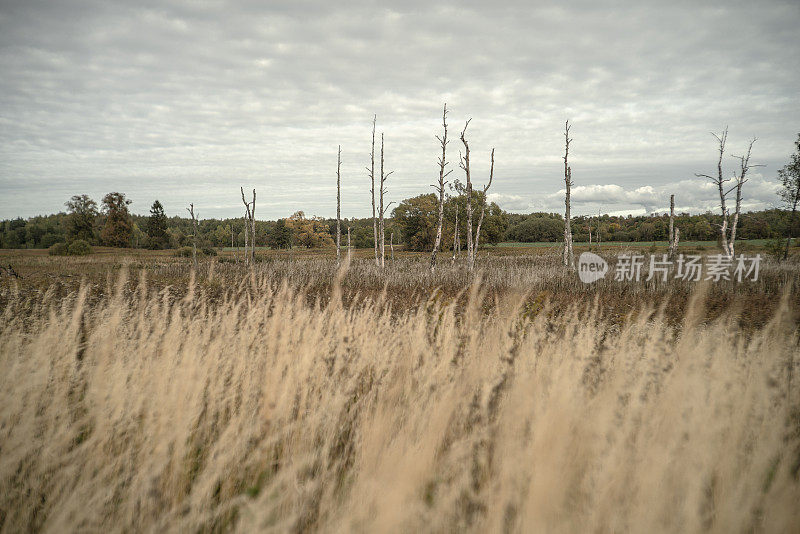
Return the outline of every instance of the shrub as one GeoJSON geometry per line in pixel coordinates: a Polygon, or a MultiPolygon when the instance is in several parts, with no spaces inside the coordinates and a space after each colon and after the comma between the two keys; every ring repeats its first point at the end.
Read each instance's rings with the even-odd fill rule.
{"type": "MultiPolygon", "coordinates": [[[[182,257],[191,258],[193,254],[193,247],[189,246],[183,246],[175,251],[174,255],[178,257],[182,257]]],[[[200,257],[205,255],[212,256],[216,256],[217,252],[213,248],[207,247],[197,248],[197,256],[200,257]]]]}
{"type": "Polygon", "coordinates": [[[785,240],[778,238],[776,239],[772,239],[765,243],[765,248],[767,253],[771,256],[776,259],[782,259],[785,249],[785,240]]]}
{"type": "Polygon", "coordinates": [[[48,254],[52,256],[64,256],[68,254],[68,248],[67,244],[63,242],[58,242],[60,243],[56,243],[49,247],[48,254]]]}
{"type": "Polygon", "coordinates": [[[87,255],[92,253],[92,249],[88,242],[79,239],[74,241],[69,245],[68,250],[68,254],[78,256],[87,255]]]}

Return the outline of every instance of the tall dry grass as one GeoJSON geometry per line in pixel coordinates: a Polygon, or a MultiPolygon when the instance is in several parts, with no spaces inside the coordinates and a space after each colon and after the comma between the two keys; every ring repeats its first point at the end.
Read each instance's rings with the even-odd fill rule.
{"type": "Polygon", "coordinates": [[[800,527],[800,392],[797,385],[798,335],[787,296],[766,328],[740,336],[731,316],[706,324],[701,321],[703,292],[696,293],[679,330],[666,325],[659,310],[636,309],[622,325],[606,323],[591,305],[556,314],[544,303],[512,295],[486,306],[480,286],[470,287],[466,306],[436,296],[404,311],[392,310],[387,297],[369,299],[357,306],[342,306],[336,282],[329,298],[312,305],[300,287],[253,274],[219,300],[209,301],[199,288],[176,302],[167,291],[149,291],[143,279],[131,289],[123,273],[114,291],[88,301],[86,288],[67,297],[10,297],[0,319],[0,530],[72,531],[477,532],[789,532],[800,527]]]}

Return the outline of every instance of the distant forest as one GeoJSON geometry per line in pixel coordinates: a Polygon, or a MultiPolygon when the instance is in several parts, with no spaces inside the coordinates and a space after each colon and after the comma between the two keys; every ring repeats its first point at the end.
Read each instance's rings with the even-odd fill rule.
{"type": "MultiPolygon", "coordinates": [[[[150,215],[129,214],[129,201],[122,193],[108,193],[100,205],[85,195],[76,195],[67,204],[68,211],[50,215],[3,220],[0,224],[0,248],[49,248],[57,244],[83,240],[92,245],[158,249],[191,246],[193,230],[191,218],[166,215],[158,201],[153,203],[150,215]]],[[[501,242],[562,242],[564,234],[564,220],[562,214],[550,213],[515,214],[506,212],[493,202],[487,205],[481,244],[495,245],[501,242]]],[[[637,216],[577,216],[572,218],[572,231],[576,242],[588,242],[591,233],[593,242],[600,241],[643,242],[668,240],[668,214],[637,216]]],[[[301,211],[276,221],[256,221],[256,246],[276,248],[303,247],[311,248],[333,246],[336,229],[336,219],[308,217],[301,211]]],[[[428,194],[403,200],[392,212],[386,228],[386,238],[411,250],[431,250],[436,233],[437,203],[436,195],[428,194]]],[[[789,213],[776,209],[742,213],[738,226],[738,239],[769,239],[787,236],[789,213]]],[[[244,242],[244,218],[227,219],[203,219],[198,222],[198,246],[206,248],[241,246],[244,242]]],[[[699,215],[677,214],[675,220],[683,241],[712,240],[718,239],[721,216],[705,212],[699,215]]],[[[443,248],[452,248],[456,215],[458,211],[461,244],[465,242],[465,197],[450,197],[445,204],[443,248]]],[[[342,219],[342,245],[346,247],[348,227],[352,246],[370,249],[373,245],[373,222],[371,218],[342,219]]],[[[473,199],[476,208],[481,199],[476,195],[473,199]]]]}

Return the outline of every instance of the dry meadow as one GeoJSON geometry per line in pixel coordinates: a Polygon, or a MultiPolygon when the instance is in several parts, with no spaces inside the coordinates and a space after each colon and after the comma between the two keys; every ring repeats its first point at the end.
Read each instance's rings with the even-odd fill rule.
{"type": "Polygon", "coordinates": [[[30,254],[11,257],[24,279],[0,279],[0,531],[68,532],[791,532],[800,529],[800,413],[797,264],[767,264],[760,281],[748,284],[624,283],[605,280],[588,287],[558,266],[552,254],[495,256],[479,259],[479,277],[447,262],[430,275],[423,259],[403,256],[382,272],[361,257],[340,270],[330,258],[269,257],[250,270],[225,258],[204,261],[196,273],[188,260],[159,255],[58,258],[30,254]]]}

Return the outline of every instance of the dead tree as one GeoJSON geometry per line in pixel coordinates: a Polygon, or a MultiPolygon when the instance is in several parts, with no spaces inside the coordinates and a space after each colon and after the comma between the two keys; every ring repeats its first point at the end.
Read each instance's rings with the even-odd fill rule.
{"type": "Polygon", "coordinates": [[[245,215],[244,228],[245,236],[244,252],[245,264],[254,262],[255,254],[255,220],[254,216],[255,212],[256,195],[256,191],[254,188],[252,200],[249,204],[245,198],[242,186],[241,189],[241,195],[245,208],[245,215]],[[250,251],[248,254],[248,232],[250,235],[250,251]]]}
{"type": "Polygon", "coordinates": [[[442,155],[439,161],[439,177],[438,184],[431,186],[434,187],[439,196],[438,207],[438,216],[437,231],[431,256],[430,267],[432,273],[435,268],[436,260],[436,256],[441,243],[444,215],[444,208],[445,186],[448,183],[444,180],[453,170],[444,171],[448,163],[446,160],[447,132],[446,114],[447,116],[446,102],[443,111],[443,135],[441,138],[437,136],[442,149],[442,155]]]}
{"type": "Polygon", "coordinates": [[[186,209],[190,214],[192,222],[193,228],[193,232],[192,236],[193,246],[192,254],[193,258],[193,263],[195,270],[198,267],[196,250],[198,227],[196,216],[194,212],[193,203],[190,203],[190,207],[186,209]]]}
{"type": "Polygon", "coordinates": [[[726,194],[735,190],[736,192],[734,217],[730,229],[730,237],[728,241],[728,249],[726,252],[729,257],[735,256],[735,242],[738,222],[741,210],[742,190],[742,186],[747,180],[746,176],[750,168],[764,166],[762,165],[750,165],[750,159],[752,147],[758,138],[754,137],[750,142],[745,156],[732,156],[740,161],[740,171],[738,175],[734,175],[736,183],[734,187],[729,190],[726,194]]]}
{"type": "Polygon", "coordinates": [[[473,245],[472,222],[472,207],[471,203],[472,195],[472,186],[470,170],[470,151],[468,143],[465,137],[465,133],[471,119],[466,121],[465,126],[461,133],[460,138],[465,148],[465,153],[462,158],[460,154],[460,167],[465,171],[466,184],[465,188],[466,200],[467,224],[467,257],[468,271],[472,271],[474,267],[473,245]]]}
{"type": "Polygon", "coordinates": [[[376,115],[374,115],[373,122],[371,153],[371,166],[366,168],[371,181],[372,212],[374,245],[374,253],[376,265],[380,265],[378,253],[378,226],[376,212],[375,183],[375,144],[376,122],[376,115]]]}
{"type": "Polygon", "coordinates": [[[481,196],[481,210],[477,226],[474,246],[476,252],[479,246],[480,240],[479,242],[481,228],[484,217],[486,205],[487,192],[491,185],[493,178],[494,156],[494,148],[492,148],[491,155],[491,160],[489,181],[486,186],[484,186],[481,196]]]}
{"type": "Polygon", "coordinates": [[[565,143],[564,168],[565,190],[565,216],[564,239],[564,249],[563,260],[564,266],[574,268],[573,244],[572,242],[571,221],[571,213],[570,194],[573,183],[571,179],[571,169],[568,163],[569,145],[572,140],[569,136],[570,127],[568,119],[565,125],[565,143]]]}
{"type": "Polygon", "coordinates": [[[347,231],[347,244],[348,254],[347,258],[348,264],[350,263],[351,259],[351,250],[352,252],[351,245],[351,233],[350,235],[351,228],[352,227],[348,226],[347,231]]]}
{"type": "Polygon", "coordinates": [[[458,226],[458,219],[459,207],[457,201],[455,204],[455,220],[454,225],[453,248],[453,253],[451,263],[451,265],[454,265],[456,258],[457,252],[461,251],[460,250],[460,240],[458,226]]]}
{"type": "Polygon", "coordinates": [[[9,264],[7,268],[0,266],[0,273],[1,275],[4,271],[5,272],[10,276],[12,276],[19,279],[23,279],[23,277],[16,272],[13,268],[11,264],[9,264]]]}
{"type": "Polygon", "coordinates": [[[379,216],[379,227],[380,267],[385,267],[385,213],[393,203],[384,206],[384,195],[388,192],[385,187],[385,183],[388,178],[393,172],[384,173],[384,135],[382,132],[381,137],[380,166],[379,216]]]}
{"type": "Polygon", "coordinates": [[[727,126],[720,136],[712,132],[712,135],[717,139],[719,147],[718,172],[716,177],[704,174],[696,174],[697,177],[703,177],[711,180],[713,184],[717,187],[720,198],[720,205],[722,220],[720,227],[720,234],[722,247],[726,255],[729,255],[728,238],[728,210],[726,204],[726,199],[727,193],[725,190],[725,183],[731,180],[723,178],[722,164],[728,132],[727,126]]]}
{"type": "Polygon", "coordinates": [[[670,205],[669,228],[669,247],[668,251],[670,259],[674,258],[677,252],[679,237],[679,229],[674,224],[674,194],[670,196],[670,205]]]}
{"type": "Polygon", "coordinates": [[[255,261],[256,231],[255,224],[256,195],[256,191],[254,188],[252,191],[251,214],[250,213],[251,219],[251,262],[254,263],[255,261]]]}
{"type": "Polygon", "coordinates": [[[394,262],[394,257],[393,238],[393,232],[394,234],[393,230],[390,235],[390,243],[391,257],[391,261],[394,262]]]}
{"type": "Polygon", "coordinates": [[[245,207],[244,223],[243,227],[244,237],[243,261],[246,265],[248,262],[248,248],[249,222],[250,216],[249,203],[246,202],[244,198],[243,189],[242,190],[242,199],[244,203],[245,207]]]}
{"type": "Polygon", "coordinates": [[[341,155],[341,144],[338,148],[337,169],[337,211],[336,234],[336,251],[337,265],[340,264],[340,259],[341,253],[340,249],[341,245],[341,227],[340,204],[340,177],[341,155]]]}

